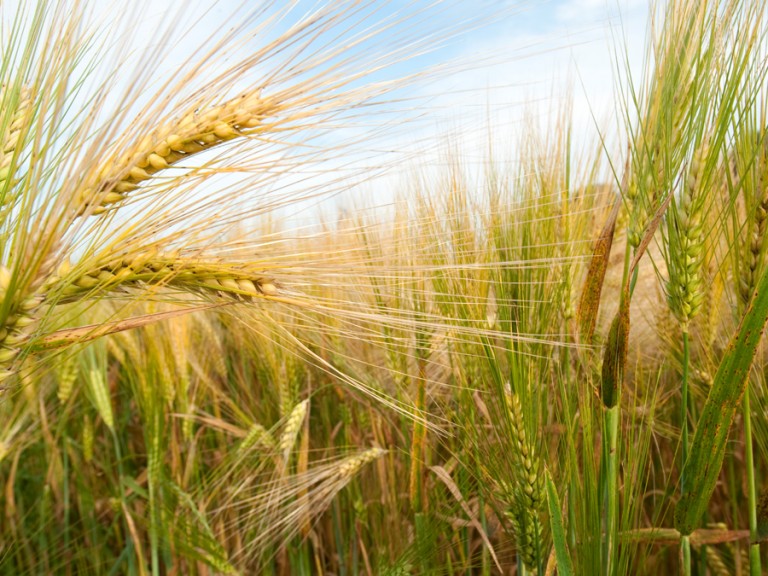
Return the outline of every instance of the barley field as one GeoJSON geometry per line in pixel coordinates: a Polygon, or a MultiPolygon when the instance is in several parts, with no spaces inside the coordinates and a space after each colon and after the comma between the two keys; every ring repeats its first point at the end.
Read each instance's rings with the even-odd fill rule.
{"type": "Polygon", "coordinates": [[[479,3],[473,18],[449,25],[438,16],[461,2],[379,2],[246,2],[229,16],[224,2],[199,15],[178,10],[157,19],[148,4],[42,0],[0,5],[0,499],[0,574],[15,575],[616,575],[633,574],[760,575],[768,561],[768,347],[761,341],[768,317],[768,124],[766,3],[762,0],[674,1],[650,4],[643,69],[631,70],[618,33],[615,39],[615,130],[583,146],[566,105],[521,125],[511,149],[468,150],[443,139],[420,143],[447,152],[437,166],[412,153],[391,162],[375,155],[379,135],[411,131],[430,106],[418,89],[458,72],[466,63],[421,67],[419,57],[516,13],[499,2],[479,3]],[[350,209],[333,202],[341,192],[375,190],[375,175],[395,167],[402,176],[387,198],[370,194],[350,209]],[[173,42],[187,34],[198,49],[179,54],[173,42]],[[203,36],[198,25],[210,16],[225,23],[203,36]],[[154,40],[140,49],[134,41],[140,31],[154,40]]]}

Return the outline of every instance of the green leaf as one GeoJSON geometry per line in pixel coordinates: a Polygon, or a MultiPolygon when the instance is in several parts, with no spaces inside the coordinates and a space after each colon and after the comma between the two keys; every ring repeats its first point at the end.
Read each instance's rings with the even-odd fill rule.
{"type": "Polygon", "coordinates": [[[557,568],[559,576],[571,576],[574,572],[573,565],[569,554],[560,503],[555,486],[548,471],[546,471],[546,488],[551,528],[557,564],[557,568]]]}
{"type": "Polygon", "coordinates": [[[713,492],[723,463],[728,434],[738,406],[747,386],[748,375],[768,319],[768,268],[766,268],[755,291],[753,298],[743,317],[737,333],[732,339],[721,362],[697,426],[689,457],[684,466],[683,475],[689,484],[687,493],[682,497],[675,510],[675,527],[684,535],[690,534],[698,525],[713,492]]]}

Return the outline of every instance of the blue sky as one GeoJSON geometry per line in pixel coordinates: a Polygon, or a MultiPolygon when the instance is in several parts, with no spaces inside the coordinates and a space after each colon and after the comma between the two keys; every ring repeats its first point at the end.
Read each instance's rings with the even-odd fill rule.
{"type": "MultiPolygon", "coordinates": [[[[404,154],[417,157],[410,164],[419,167],[443,164],[448,143],[459,147],[464,163],[479,170],[487,160],[488,141],[492,141],[497,162],[515,158],[515,141],[524,131],[526,118],[536,117],[543,129],[564,101],[572,107],[575,148],[595,144],[598,130],[607,135],[616,134],[614,83],[616,70],[615,53],[627,58],[634,75],[640,75],[647,29],[648,0],[540,0],[516,2],[508,0],[458,0],[432,12],[418,25],[436,31],[463,27],[474,18],[481,18],[470,30],[445,40],[441,47],[380,74],[378,78],[407,73],[447,63],[454,69],[433,82],[417,85],[409,96],[417,95],[419,121],[385,129],[382,137],[368,138],[365,127],[342,130],[332,136],[358,138],[370,147],[365,154],[359,145],[357,149],[364,161],[377,163],[377,153],[381,150],[381,163],[394,166],[387,176],[361,187],[370,203],[387,203],[392,190],[402,186],[405,162],[397,156],[404,154]]],[[[377,3],[368,24],[389,20],[400,11],[411,11],[429,6],[432,2],[399,0],[377,3]]],[[[197,24],[198,31],[189,36],[193,42],[206,30],[231,25],[234,2],[222,2],[197,24]]],[[[301,1],[290,16],[275,29],[284,29],[301,15],[328,3],[301,1]]],[[[155,2],[153,10],[173,9],[174,3],[155,2]]],[[[208,4],[202,2],[197,9],[183,11],[187,18],[208,4]]],[[[183,55],[187,39],[176,46],[183,55]]],[[[380,47],[386,47],[388,37],[383,37],[380,47]]]]}
{"type": "MultiPolygon", "coordinates": [[[[428,96],[441,95],[434,103],[436,122],[448,121],[453,111],[456,120],[482,105],[486,117],[489,106],[499,112],[508,107],[501,124],[515,123],[515,110],[532,101],[545,102],[563,94],[570,84],[576,113],[580,116],[588,115],[586,100],[592,103],[599,116],[606,112],[612,99],[614,65],[611,52],[626,39],[629,58],[635,68],[640,66],[649,2],[645,0],[542,0],[524,1],[498,0],[457,0],[429,12],[429,20],[420,24],[437,30],[461,27],[474,16],[483,18],[476,28],[444,41],[444,47],[395,67],[388,74],[407,73],[449,61],[457,62],[458,71],[432,87],[424,87],[421,94],[428,96]]],[[[146,14],[148,25],[140,27],[147,35],[135,39],[137,49],[153,42],[152,24],[169,20],[171,14],[179,14],[179,27],[193,30],[184,38],[176,40],[163,65],[170,70],[195,47],[199,39],[218,28],[231,26],[257,3],[249,2],[188,2],[180,12],[178,2],[154,0],[146,14]]],[[[408,12],[428,6],[432,1],[391,0],[376,3],[368,25],[393,18],[400,11],[408,12]]],[[[327,1],[300,1],[290,16],[272,29],[284,29],[306,12],[322,7],[327,1]]],[[[253,43],[263,42],[265,35],[260,35],[253,43]]],[[[276,2],[281,8],[287,2],[276,2]]]]}
{"type": "MultiPolygon", "coordinates": [[[[333,145],[332,138],[359,140],[353,151],[365,162],[394,167],[390,174],[377,184],[365,184],[366,193],[384,202],[402,174],[407,158],[415,157],[414,165],[438,165],[444,161],[446,144],[458,145],[465,163],[479,167],[487,160],[488,143],[492,142],[497,161],[515,158],[515,141],[525,128],[525,119],[534,116],[543,128],[564,101],[572,107],[576,148],[596,140],[596,120],[604,133],[615,133],[614,104],[615,49],[626,56],[635,75],[641,70],[649,7],[648,0],[449,0],[434,9],[432,0],[388,0],[362,8],[367,17],[334,40],[336,44],[363,32],[365,25],[374,28],[397,17],[398,13],[425,10],[409,33],[426,41],[418,48],[427,52],[373,76],[378,80],[445,65],[448,70],[400,95],[415,98],[403,104],[418,121],[399,123],[397,115],[360,118],[354,124],[325,135],[323,142],[333,145]],[[444,31],[465,30],[453,36],[444,31]]],[[[226,0],[217,2],[155,0],[117,5],[137,10],[129,22],[139,22],[138,26],[116,26],[117,37],[126,30],[125,49],[134,53],[139,70],[151,70],[151,78],[159,81],[178,68],[193,51],[205,46],[205,40],[211,33],[240,25],[263,2],[226,0]],[[148,63],[141,58],[145,50],[162,42],[161,56],[148,63]],[[158,29],[173,28],[172,36],[160,35],[158,29]]],[[[243,44],[228,62],[245,55],[310,12],[343,2],[299,0],[283,19],[243,44]]],[[[408,29],[397,25],[394,32],[381,35],[367,55],[386,54],[396,34],[408,29]]],[[[110,4],[93,2],[97,16],[109,22],[121,10],[110,4]]],[[[245,28],[249,28],[289,3],[275,2],[245,28]]],[[[256,69],[242,78],[245,86],[257,81],[262,70],[256,69]]],[[[4,21],[15,10],[13,1],[3,5],[4,21]]],[[[137,96],[137,104],[150,95],[149,90],[137,96]]],[[[335,161],[349,163],[351,154],[335,161]]],[[[199,81],[217,72],[211,68],[199,81]]],[[[110,69],[111,61],[105,58],[105,71],[110,69]]]]}

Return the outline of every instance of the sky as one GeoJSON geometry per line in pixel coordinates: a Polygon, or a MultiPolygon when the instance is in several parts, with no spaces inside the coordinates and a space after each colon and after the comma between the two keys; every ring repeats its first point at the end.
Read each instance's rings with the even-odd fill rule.
{"type": "MultiPolygon", "coordinates": [[[[396,73],[407,73],[442,65],[455,68],[439,80],[420,88],[420,95],[429,101],[431,120],[424,123],[438,135],[452,125],[491,124],[500,134],[517,131],[526,111],[535,104],[546,116],[566,98],[572,102],[575,124],[585,131],[594,126],[593,112],[600,122],[607,122],[614,102],[615,53],[627,58],[635,74],[641,73],[650,0],[455,0],[429,13],[430,23],[420,22],[432,32],[462,27],[462,21],[482,14],[482,20],[469,30],[441,42],[442,47],[391,69],[396,73]]],[[[258,3],[228,0],[217,2],[188,2],[180,12],[176,1],[154,0],[144,13],[149,25],[140,27],[132,41],[138,51],[144,46],[151,46],[157,35],[153,25],[175,20],[178,28],[191,30],[184,38],[174,38],[174,45],[167,52],[158,74],[174,68],[214,30],[232,26],[258,3]]],[[[368,25],[382,22],[401,11],[406,12],[433,4],[431,0],[388,0],[376,3],[376,11],[367,20],[368,25]]],[[[301,0],[289,17],[271,29],[284,30],[305,13],[330,2],[301,0]]],[[[260,35],[254,42],[263,42],[266,35],[260,35]]],[[[281,7],[288,2],[276,2],[281,7]]]]}
{"type": "MultiPolygon", "coordinates": [[[[463,162],[477,173],[488,160],[491,146],[495,162],[514,161],[517,142],[532,119],[544,131],[560,107],[568,103],[572,111],[574,149],[594,146],[598,133],[610,136],[616,133],[614,86],[617,70],[629,70],[639,80],[647,35],[649,0],[450,0],[432,9],[433,0],[389,0],[362,6],[359,19],[330,43],[335,46],[392,22],[400,12],[417,12],[412,29],[400,24],[369,43],[368,59],[402,48],[401,63],[371,76],[375,82],[430,69],[439,71],[393,96],[404,100],[389,106],[404,113],[363,115],[318,139],[316,143],[333,147],[339,142],[356,142],[343,156],[330,161],[349,166],[355,157],[384,174],[358,187],[372,204],[389,202],[391,191],[399,186],[407,167],[443,166],[449,146],[459,149],[463,162]],[[414,44],[397,43],[403,33],[414,36],[414,44]],[[617,55],[627,61],[616,64],[617,55]]],[[[129,21],[140,24],[123,27],[112,4],[93,1],[94,20],[106,23],[98,29],[122,44],[135,73],[118,75],[132,83],[137,71],[147,77],[148,89],[135,95],[136,109],[147,102],[165,77],[181,68],[192,52],[207,49],[210,34],[242,25],[248,31],[290,3],[277,1],[258,14],[259,1],[225,0],[216,2],[155,0],[144,3],[120,4],[136,11],[129,21]],[[145,62],[146,50],[158,50],[145,62]],[[173,29],[172,35],[162,34],[163,29],[173,29]]],[[[233,49],[222,65],[247,55],[313,11],[342,1],[298,0],[286,15],[233,49]]],[[[274,63],[264,62],[243,75],[242,86],[253,85],[274,63]]],[[[3,25],[14,12],[14,1],[3,4],[3,25]]],[[[218,72],[209,68],[197,78],[201,83],[218,72]]],[[[103,62],[105,74],[114,63],[106,55],[103,62]]]]}
{"type": "Polygon", "coordinates": [[[516,4],[502,20],[488,29],[480,29],[461,40],[461,52],[456,57],[480,62],[492,57],[499,59],[498,63],[479,66],[446,79],[437,91],[445,96],[436,100],[436,127],[467,119],[461,125],[477,126],[475,138],[485,141],[490,126],[501,146],[513,147],[513,140],[519,136],[527,118],[532,114],[545,124],[563,104],[571,105],[575,138],[586,143],[593,141],[598,129],[605,134],[615,129],[615,81],[617,70],[624,70],[624,63],[616,63],[616,56],[625,58],[633,75],[638,79],[642,71],[649,6],[648,0],[544,0],[516,4]]]}
{"type": "MultiPolygon", "coordinates": [[[[417,165],[445,167],[448,144],[457,148],[467,171],[480,181],[492,147],[495,164],[514,165],[518,141],[534,121],[537,130],[550,130],[558,111],[563,106],[570,107],[574,150],[594,150],[603,135],[614,149],[622,139],[623,121],[617,116],[616,79],[628,69],[636,84],[641,80],[648,30],[649,1],[645,0],[542,0],[533,2],[503,3],[508,11],[495,22],[457,39],[450,49],[433,55],[435,61],[445,57],[471,65],[424,88],[423,92],[429,103],[428,120],[408,129],[408,135],[393,139],[389,147],[398,150],[416,150],[417,165]]],[[[400,188],[408,177],[399,166],[373,185],[361,187],[367,195],[386,203],[388,190],[400,188]]]]}

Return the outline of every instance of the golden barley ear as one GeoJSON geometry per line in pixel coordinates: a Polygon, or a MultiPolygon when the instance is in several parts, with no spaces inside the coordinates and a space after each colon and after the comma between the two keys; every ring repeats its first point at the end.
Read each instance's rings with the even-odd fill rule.
{"type": "Polygon", "coordinates": [[[279,291],[274,281],[261,274],[253,272],[253,265],[221,260],[204,260],[180,257],[177,253],[159,254],[153,250],[123,257],[107,257],[105,264],[81,272],[67,264],[66,270],[50,278],[47,284],[48,291],[57,296],[57,303],[67,303],[86,298],[95,298],[111,293],[118,294],[127,290],[149,286],[161,286],[209,296],[226,295],[236,300],[250,301],[255,298],[278,295],[279,291]]]}
{"type": "Polygon", "coordinates": [[[78,214],[99,215],[126,199],[128,194],[156,174],[187,158],[239,137],[252,136],[263,130],[262,121],[267,117],[277,114],[282,108],[275,99],[262,98],[260,90],[245,93],[238,97],[222,104],[214,105],[204,110],[195,109],[159,128],[136,143],[120,156],[105,161],[104,167],[97,171],[96,178],[85,184],[79,193],[78,214]]]}
{"type": "Polygon", "coordinates": [[[14,187],[17,167],[25,133],[29,128],[33,111],[31,93],[28,87],[22,87],[18,95],[14,95],[12,90],[3,86],[0,90],[0,102],[10,107],[10,111],[4,113],[0,117],[4,131],[0,137],[0,209],[13,205],[17,199],[14,193],[14,187]]]}

